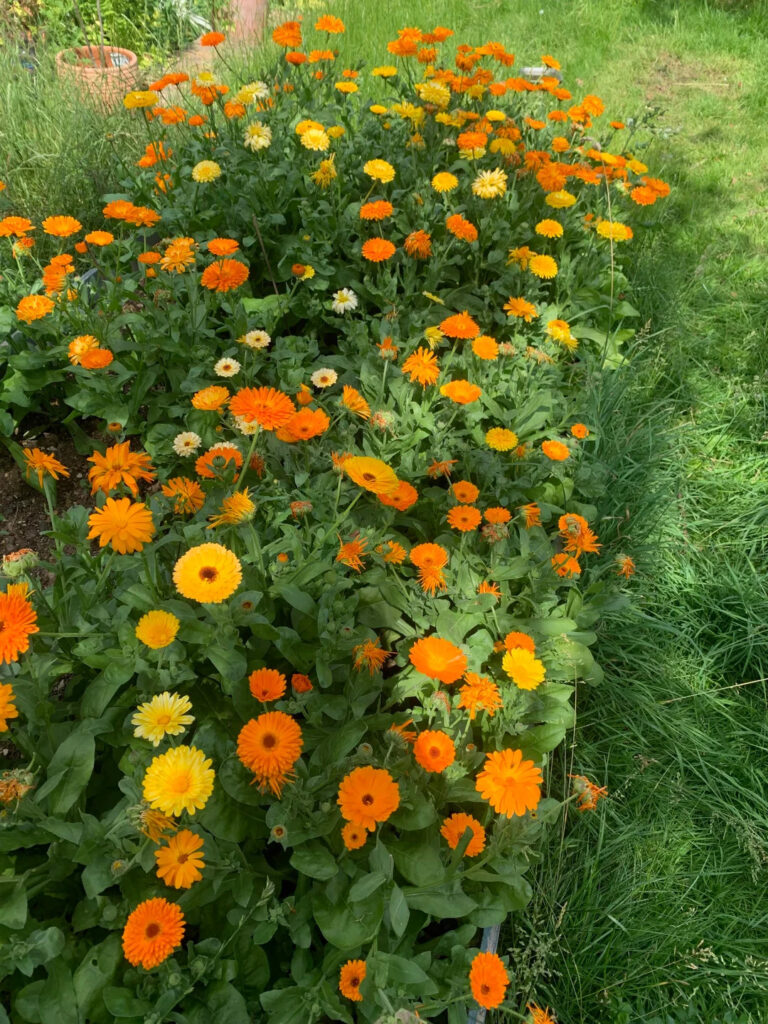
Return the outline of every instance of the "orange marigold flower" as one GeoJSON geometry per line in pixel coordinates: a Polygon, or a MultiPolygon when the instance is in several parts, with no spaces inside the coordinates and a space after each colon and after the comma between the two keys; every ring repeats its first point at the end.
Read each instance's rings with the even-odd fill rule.
{"type": "Polygon", "coordinates": [[[486,335],[480,335],[472,341],[472,350],[475,355],[482,360],[493,361],[497,359],[499,351],[499,346],[495,339],[486,335]]]}
{"type": "Polygon", "coordinates": [[[302,408],[293,414],[284,425],[276,430],[275,435],[279,440],[289,443],[309,440],[324,433],[330,425],[330,420],[327,414],[321,409],[314,409],[302,408]]]}
{"type": "Polygon", "coordinates": [[[211,31],[202,35],[199,41],[200,45],[208,47],[215,47],[224,42],[226,37],[223,33],[215,31],[211,31]]]}
{"type": "Polygon", "coordinates": [[[434,384],[439,376],[439,368],[437,356],[425,348],[420,347],[409,356],[402,365],[402,372],[409,374],[411,382],[420,383],[424,388],[428,384],[434,384]]]}
{"type": "Polygon", "coordinates": [[[478,232],[476,226],[459,214],[450,215],[446,220],[446,226],[449,232],[459,239],[471,243],[475,242],[478,237],[478,232]]]}
{"type": "Polygon", "coordinates": [[[212,291],[225,292],[237,288],[247,280],[249,275],[249,268],[244,264],[234,259],[222,259],[208,266],[201,276],[201,284],[212,291]]]}
{"type": "Polygon", "coordinates": [[[162,487],[162,493],[167,497],[174,498],[174,511],[178,514],[193,514],[202,508],[206,496],[197,482],[185,477],[170,478],[162,487]]]}
{"type": "Polygon", "coordinates": [[[635,573],[636,569],[635,562],[630,556],[621,554],[616,557],[617,574],[623,576],[628,579],[635,573]]]}
{"type": "Polygon", "coordinates": [[[417,230],[410,233],[405,239],[404,244],[404,248],[407,254],[412,257],[418,259],[427,259],[431,254],[431,235],[427,232],[423,230],[417,230]]]}
{"type": "Polygon", "coordinates": [[[284,783],[294,775],[293,768],[301,753],[303,742],[300,726],[292,717],[280,711],[262,713],[257,719],[251,719],[241,730],[238,736],[237,751],[241,763],[254,773],[254,780],[263,792],[268,786],[272,793],[279,797],[284,783]]]}
{"type": "Polygon", "coordinates": [[[114,358],[112,352],[106,349],[98,348],[87,350],[81,357],[80,364],[84,369],[101,369],[111,364],[114,358]]]}
{"type": "Polygon", "coordinates": [[[208,251],[217,256],[228,256],[234,254],[239,248],[239,244],[236,240],[228,238],[217,238],[219,237],[210,240],[207,244],[208,251]]]}
{"type": "Polygon", "coordinates": [[[414,758],[425,771],[432,773],[440,773],[455,760],[455,747],[452,739],[445,732],[438,730],[421,732],[414,743],[414,758]]]}
{"type": "Polygon", "coordinates": [[[491,594],[497,599],[501,599],[502,593],[497,582],[482,581],[478,586],[477,591],[478,595],[485,594],[491,594]]]}
{"type": "Polygon", "coordinates": [[[317,31],[324,31],[331,34],[339,34],[345,32],[345,26],[342,20],[338,17],[326,14],[320,17],[314,26],[317,31]]]}
{"type": "Polygon", "coordinates": [[[428,543],[424,543],[413,547],[410,552],[409,557],[410,561],[417,567],[422,569],[439,570],[447,565],[449,558],[447,550],[438,544],[428,543]]]}
{"type": "Polygon", "coordinates": [[[130,914],[122,933],[122,945],[125,958],[134,966],[140,966],[148,970],[165,961],[181,944],[184,936],[185,922],[183,913],[179,907],[163,898],[158,897],[141,902],[130,914]]]}
{"type": "MultiPolygon", "coordinates": [[[[199,476],[209,479],[214,479],[218,476],[222,476],[232,468],[229,464],[232,463],[235,469],[239,470],[243,463],[242,453],[235,447],[227,443],[221,443],[212,447],[209,451],[198,457],[195,463],[195,470],[199,476]]],[[[236,481],[238,477],[237,472],[232,479],[236,481]]]]}
{"type": "Polygon", "coordinates": [[[470,504],[476,500],[480,493],[478,488],[473,484],[467,481],[458,481],[450,486],[454,496],[459,503],[470,504]]]}
{"type": "Polygon", "coordinates": [[[525,526],[528,528],[541,525],[541,518],[540,520],[541,511],[540,507],[535,502],[522,506],[521,506],[525,519],[525,526]]]}
{"type": "Polygon", "coordinates": [[[96,230],[89,233],[85,236],[85,241],[89,244],[103,247],[111,244],[114,240],[114,236],[111,232],[100,230],[96,230]]]}
{"type": "Polygon", "coordinates": [[[6,591],[0,594],[0,663],[11,663],[17,661],[20,655],[29,649],[29,636],[40,631],[37,625],[37,614],[28,599],[29,587],[28,583],[8,584],[6,591]]]}
{"type": "Polygon", "coordinates": [[[233,416],[241,417],[248,423],[257,422],[260,427],[267,430],[273,430],[284,425],[296,411],[292,401],[288,395],[271,387],[242,388],[230,399],[230,411],[233,416]]]}
{"type": "Polygon", "coordinates": [[[397,249],[390,241],[381,237],[374,237],[364,242],[361,249],[362,254],[364,258],[372,262],[382,262],[390,259],[397,249]]]}
{"type": "Polygon", "coordinates": [[[590,430],[582,423],[576,423],[571,426],[570,431],[573,436],[580,440],[584,439],[589,436],[590,430]]]}
{"type": "Polygon", "coordinates": [[[358,825],[353,822],[349,822],[342,827],[341,834],[345,847],[349,850],[355,850],[364,846],[368,837],[368,833],[363,827],[358,825]]]}
{"type": "Polygon", "coordinates": [[[376,547],[376,552],[382,556],[385,562],[398,565],[402,563],[405,559],[407,554],[405,549],[402,545],[395,541],[390,540],[376,547]]]}
{"type": "Polygon", "coordinates": [[[482,394],[482,389],[478,386],[462,379],[458,379],[447,383],[440,388],[440,393],[454,402],[461,405],[470,404],[476,401],[482,394]]]}
{"type": "Polygon", "coordinates": [[[78,232],[82,229],[82,224],[77,220],[70,216],[51,216],[42,221],[42,225],[43,229],[47,234],[58,237],[68,237],[78,232]]]}
{"type": "Polygon", "coordinates": [[[488,137],[486,133],[478,131],[467,131],[459,134],[457,138],[457,145],[459,149],[464,149],[471,150],[483,148],[487,144],[488,137]]]}
{"type": "Polygon", "coordinates": [[[418,492],[413,486],[405,481],[399,481],[396,489],[390,493],[382,494],[378,496],[382,504],[395,508],[400,511],[405,511],[411,507],[418,499],[418,492]]]}
{"type": "Polygon", "coordinates": [[[335,560],[337,562],[342,562],[357,572],[361,571],[365,566],[362,557],[366,552],[367,538],[363,538],[360,540],[354,539],[344,543],[339,535],[339,541],[340,547],[335,560]]]}
{"type": "Polygon", "coordinates": [[[444,819],[440,832],[447,842],[450,848],[455,850],[459,845],[468,829],[472,835],[464,852],[464,856],[473,857],[481,853],[485,846],[485,831],[481,823],[474,817],[465,813],[456,813],[444,819]]]}
{"type": "Polygon", "coordinates": [[[506,312],[508,317],[517,317],[522,319],[526,322],[531,323],[533,318],[538,318],[538,313],[534,304],[521,297],[510,297],[503,307],[506,312]]]}
{"type": "Polygon", "coordinates": [[[475,339],[480,333],[480,328],[466,310],[460,313],[452,315],[444,319],[439,326],[444,335],[454,338],[461,339],[475,339]]]}
{"type": "Polygon", "coordinates": [[[503,646],[508,652],[517,649],[523,649],[533,653],[535,652],[535,642],[530,636],[524,633],[516,631],[512,631],[507,634],[504,639],[503,646]]]}
{"type": "Polygon", "coordinates": [[[479,509],[471,505],[458,505],[449,510],[446,518],[451,527],[462,532],[470,532],[476,529],[482,521],[482,514],[479,509]]]}
{"type": "Polygon", "coordinates": [[[272,33],[272,39],[277,45],[290,48],[300,46],[302,41],[301,27],[299,21],[287,21],[276,27],[272,33]]]}
{"type": "Polygon", "coordinates": [[[363,668],[367,668],[371,676],[380,671],[388,659],[392,656],[390,652],[382,649],[378,637],[373,641],[368,639],[353,648],[354,660],[354,669],[361,672],[363,668]]]}
{"type": "Polygon", "coordinates": [[[394,209],[393,205],[389,201],[381,200],[370,202],[365,203],[361,206],[359,215],[361,219],[367,220],[378,221],[382,220],[389,216],[393,213],[394,209]]]}
{"type": "Polygon", "coordinates": [[[68,350],[68,356],[69,360],[72,365],[80,365],[82,357],[85,352],[99,347],[98,339],[91,335],[81,335],[76,337],[69,343],[68,350]]]}
{"type": "Polygon", "coordinates": [[[499,506],[490,508],[485,511],[484,516],[487,522],[497,524],[503,524],[509,522],[511,518],[511,514],[507,508],[499,506]]]}
{"type": "Polygon", "coordinates": [[[353,387],[344,384],[341,404],[359,417],[366,420],[370,418],[371,412],[370,406],[360,393],[353,387]]]}
{"type": "Polygon", "coordinates": [[[458,462],[455,460],[436,460],[431,463],[427,470],[427,474],[431,479],[435,479],[440,476],[450,477],[452,471],[451,467],[458,462]]]}
{"type": "Polygon", "coordinates": [[[435,636],[429,636],[416,641],[411,647],[409,653],[409,660],[417,671],[432,679],[436,679],[447,684],[453,683],[463,675],[467,666],[467,657],[461,649],[445,639],[435,636]]]}
{"type": "Polygon", "coordinates": [[[230,397],[230,392],[226,387],[214,385],[205,388],[197,392],[192,396],[191,403],[194,408],[203,411],[219,411],[226,405],[230,397]]]}
{"type": "Polygon", "coordinates": [[[291,677],[291,686],[295,693],[305,693],[309,692],[314,688],[308,676],[300,673],[294,673],[291,677]]]}
{"type": "Polygon", "coordinates": [[[154,852],[157,865],[157,876],[168,885],[175,888],[190,889],[193,883],[201,879],[204,866],[203,853],[202,849],[204,842],[202,838],[189,830],[185,829],[168,838],[166,845],[162,846],[154,852]]]}
{"type": "Polygon", "coordinates": [[[598,538],[589,527],[587,521],[582,517],[574,513],[567,513],[559,518],[558,524],[560,537],[565,541],[564,550],[578,558],[583,552],[597,553],[601,545],[597,542],[598,538]]]}
{"type": "Polygon", "coordinates": [[[103,507],[92,512],[88,520],[90,528],[88,539],[98,539],[100,548],[110,543],[114,551],[123,554],[129,554],[142,550],[145,544],[150,542],[155,533],[151,510],[143,502],[132,502],[127,498],[115,499],[108,497],[103,507]]]}
{"type": "MultiPolygon", "coordinates": [[[[15,705],[15,696],[12,685],[0,683],[0,733],[5,732],[9,730],[8,721],[19,717],[18,710],[15,705]]],[[[9,804],[10,800],[5,798],[2,784],[4,780],[5,772],[0,777],[0,803],[9,804]]]]}
{"type": "Polygon", "coordinates": [[[130,452],[130,441],[125,441],[107,448],[103,455],[96,451],[88,459],[93,465],[88,474],[92,494],[98,491],[108,494],[122,483],[126,485],[134,496],[138,496],[138,481],[152,482],[156,475],[149,456],[143,452],[130,452]]]}
{"type": "Polygon", "coordinates": [[[399,808],[400,796],[398,785],[388,771],[370,766],[362,766],[352,770],[339,784],[338,801],[343,818],[374,832],[377,823],[386,821],[399,808]]]}
{"type": "Polygon", "coordinates": [[[549,440],[542,442],[541,447],[543,454],[553,461],[563,461],[569,458],[570,452],[566,445],[559,441],[555,440],[549,440]]]}
{"type": "Polygon", "coordinates": [[[42,489],[45,476],[49,475],[56,481],[60,476],[69,477],[69,472],[63,464],[52,455],[46,453],[36,447],[34,448],[24,448],[23,453],[25,464],[25,476],[28,480],[31,472],[36,473],[39,485],[42,489]]]}
{"type": "Polygon", "coordinates": [[[16,307],[16,315],[19,320],[29,323],[42,318],[51,313],[55,307],[55,302],[46,296],[38,295],[29,295],[21,298],[16,307]]]}
{"type": "Polygon", "coordinates": [[[541,797],[542,774],[532,760],[524,760],[520,750],[505,749],[487,754],[484,768],[477,778],[475,787],[482,797],[488,801],[496,812],[509,816],[523,816],[527,810],[535,810],[541,797]]]}
{"type": "Polygon", "coordinates": [[[29,231],[35,230],[33,224],[27,218],[15,216],[8,216],[0,220],[0,237],[22,237],[29,231]]]}
{"type": "Polygon", "coordinates": [[[349,960],[340,968],[339,986],[339,990],[344,997],[356,1002],[362,1001],[363,997],[359,990],[359,988],[366,975],[366,964],[364,960],[349,960]]]}
{"type": "Polygon", "coordinates": [[[573,780],[573,793],[577,798],[577,805],[580,812],[588,811],[595,809],[599,800],[606,797],[608,792],[606,787],[599,787],[585,776],[572,774],[568,776],[573,780]]]}
{"type": "Polygon", "coordinates": [[[581,572],[581,567],[577,559],[564,551],[555,555],[551,560],[551,564],[554,570],[560,578],[578,576],[581,572]]]}
{"type": "Polygon", "coordinates": [[[479,952],[473,959],[469,975],[469,979],[474,999],[482,1006],[488,1009],[495,1008],[503,1002],[509,981],[507,972],[501,959],[496,953],[486,952],[479,952]]]}
{"type": "Polygon", "coordinates": [[[497,684],[488,678],[469,671],[464,677],[466,682],[460,689],[460,697],[457,707],[467,709],[471,720],[475,718],[478,709],[487,711],[490,717],[494,715],[496,710],[503,706],[503,701],[497,684]]]}
{"type": "Polygon", "coordinates": [[[287,682],[286,677],[276,669],[262,668],[253,671],[248,678],[251,695],[263,703],[269,701],[276,700],[283,696],[286,690],[287,682]]]}
{"type": "Polygon", "coordinates": [[[344,459],[340,467],[355,484],[380,496],[384,494],[391,494],[398,489],[400,483],[394,471],[383,461],[373,457],[363,456],[352,456],[344,459]]]}

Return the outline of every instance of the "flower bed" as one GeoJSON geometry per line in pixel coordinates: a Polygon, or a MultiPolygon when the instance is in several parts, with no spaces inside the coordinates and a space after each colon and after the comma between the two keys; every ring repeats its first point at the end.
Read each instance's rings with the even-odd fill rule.
{"type": "MultiPolygon", "coordinates": [[[[41,270],[42,291],[28,288],[36,227],[9,213],[0,223],[18,262],[2,283],[21,330],[0,397],[7,434],[31,415],[102,424],[89,475],[93,505],[54,513],[55,480],[69,470],[50,453],[8,442],[29,480],[49,499],[56,553],[52,586],[37,581],[34,552],[7,557],[0,606],[0,655],[6,664],[0,719],[25,761],[0,776],[3,815],[0,917],[19,1020],[54,1021],[66,997],[82,1019],[303,1022],[392,1020],[396,1010],[458,1023],[472,1006],[515,1005],[505,958],[477,950],[481,930],[526,907],[541,833],[564,812],[562,794],[546,795],[548,758],[574,720],[570,700],[576,681],[599,682],[590,630],[633,565],[628,555],[600,553],[592,502],[604,482],[592,449],[600,424],[583,423],[584,376],[615,358],[635,310],[619,297],[619,244],[630,241],[629,211],[667,192],[621,144],[620,122],[602,126],[603,105],[595,95],[576,101],[554,76],[533,83],[511,74],[512,57],[500,43],[451,50],[450,30],[403,30],[373,71],[339,66],[340,20],[323,16],[305,46],[298,22],[274,29],[284,53],[264,83],[169,75],[124,102],[150,133],[129,192],[107,198],[107,231],[59,214],[42,221],[42,233],[69,241],[41,270]]],[[[570,800],[592,808],[603,791],[579,777],[570,800]]]]}

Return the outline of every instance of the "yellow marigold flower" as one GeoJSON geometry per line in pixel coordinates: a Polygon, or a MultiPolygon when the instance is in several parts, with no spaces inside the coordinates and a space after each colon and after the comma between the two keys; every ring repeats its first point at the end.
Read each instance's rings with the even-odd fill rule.
{"type": "Polygon", "coordinates": [[[159,96],[156,92],[147,90],[148,91],[131,91],[127,93],[123,100],[123,104],[126,109],[133,109],[149,107],[156,105],[159,100],[159,96]]]}
{"type": "Polygon", "coordinates": [[[174,736],[182,734],[187,726],[194,722],[194,717],[187,713],[193,708],[188,697],[166,691],[139,705],[131,720],[135,737],[147,739],[156,747],[168,735],[174,736]]]}
{"type": "Polygon", "coordinates": [[[330,144],[330,140],[329,136],[324,129],[312,127],[300,134],[299,138],[303,147],[309,150],[326,152],[330,144]]]}
{"type": "Polygon", "coordinates": [[[374,104],[369,107],[369,111],[377,115],[384,115],[388,113],[388,108],[380,104],[374,104]]]}
{"type": "Polygon", "coordinates": [[[328,188],[333,180],[338,176],[335,167],[335,154],[329,158],[322,161],[316,170],[311,176],[312,180],[319,186],[324,189],[328,188]]]}
{"type": "Polygon", "coordinates": [[[346,130],[343,126],[339,125],[333,125],[328,128],[327,131],[328,136],[333,139],[337,139],[343,136],[346,130]]]}
{"type": "Polygon", "coordinates": [[[127,498],[114,499],[109,497],[102,508],[95,510],[89,517],[90,532],[87,539],[98,539],[101,548],[110,543],[114,551],[123,554],[141,551],[146,543],[150,542],[155,533],[151,510],[143,502],[132,502],[127,498]]]}
{"type": "Polygon", "coordinates": [[[597,234],[602,237],[610,239],[614,241],[626,241],[632,239],[633,235],[632,228],[621,223],[600,219],[597,224],[596,229],[597,234]]]}
{"type": "Polygon", "coordinates": [[[490,428],[485,435],[486,442],[491,449],[498,451],[508,451],[516,447],[518,443],[518,437],[514,432],[505,428],[497,428],[490,428]]]}
{"type": "Polygon", "coordinates": [[[558,238],[563,236],[563,227],[559,222],[552,219],[544,219],[536,224],[535,229],[536,233],[544,237],[551,238],[558,238]]]}
{"type": "Polygon", "coordinates": [[[196,164],[192,170],[192,177],[195,182],[202,183],[207,183],[218,179],[221,175],[221,168],[219,164],[211,160],[203,160],[196,164]]]}
{"type": "Polygon", "coordinates": [[[374,67],[371,72],[371,75],[375,77],[384,77],[382,78],[394,77],[397,73],[397,67],[389,65],[374,67]]]}
{"type": "Polygon", "coordinates": [[[531,690],[537,688],[544,679],[546,674],[545,668],[542,662],[535,658],[532,652],[523,648],[515,648],[505,653],[502,664],[504,670],[521,690],[531,690]]]}
{"type": "Polygon", "coordinates": [[[163,649],[172,643],[177,635],[180,624],[179,619],[171,613],[161,610],[152,610],[141,617],[136,627],[135,632],[137,639],[151,649],[163,649]]]}
{"type": "Polygon", "coordinates": [[[392,494],[398,487],[399,481],[393,469],[384,462],[376,458],[364,456],[354,456],[343,461],[342,469],[355,484],[376,494],[392,494]]]}
{"type": "MultiPolygon", "coordinates": [[[[0,732],[8,731],[8,720],[18,717],[18,711],[15,705],[15,695],[11,684],[0,683],[0,732]]],[[[0,802],[6,802],[1,800],[0,802]]]]}
{"type": "Polygon", "coordinates": [[[185,810],[191,815],[205,806],[213,790],[215,774],[211,767],[211,759],[206,759],[202,750],[186,745],[181,745],[155,757],[147,769],[143,782],[143,796],[151,808],[159,810],[168,815],[178,816],[185,810]]]}
{"type": "Polygon", "coordinates": [[[380,159],[374,159],[366,162],[363,168],[364,172],[370,177],[383,183],[387,183],[393,180],[395,176],[395,169],[391,164],[384,160],[380,159]]]}
{"type": "Polygon", "coordinates": [[[445,83],[434,81],[423,83],[417,83],[415,88],[422,102],[431,104],[441,109],[447,108],[450,102],[451,94],[449,87],[445,83]]]}
{"type": "Polygon", "coordinates": [[[193,547],[178,559],[173,570],[173,577],[177,590],[185,597],[204,603],[220,603],[228,598],[238,587],[242,578],[241,564],[235,554],[220,544],[206,543],[193,547]]]}
{"type": "Polygon", "coordinates": [[[235,493],[223,499],[218,515],[209,517],[210,524],[207,529],[222,525],[234,525],[252,519],[256,509],[256,505],[251,499],[247,490],[235,493]]]}
{"type": "Polygon", "coordinates": [[[351,94],[356,92],[360,89],[356,83],[347,81],[336,82],[334,87],[338,91],[344,94],[351,94]]]}
{"type": "Polygon", "coordinates": [[[556,261],[551,256],[545,255],[537,255],[532,257],[529,263],[529,270],[536,276],[540,278],[549,279],[553,278],[557,275],[558,269],[556,261]]]}
{"type": "Polygon", "coordinates": [[[472,187],[472,192],[479,197],[485,199],[490,199],[502,197],[505,194],[507,186],[507,176],[505,172],[499,168],[494,169],[496,170],[480,172],[473,182],[472,187]]]}
{"type": "Polygon", "coordinates": [[[431,179],[431,185],[434,190],[439,193],[445,193],[454,190],[459,184],[458,178],[453,174],[449,172],[439,172],[431,179]]]}
{"type": "Polygon", "coordinates": [[[546,204],[555,209],[562,209],[567,208],[575,204],[577,200],[575,196],[566,190],[558,190],[547,195],[545,199],[546,204]]]}

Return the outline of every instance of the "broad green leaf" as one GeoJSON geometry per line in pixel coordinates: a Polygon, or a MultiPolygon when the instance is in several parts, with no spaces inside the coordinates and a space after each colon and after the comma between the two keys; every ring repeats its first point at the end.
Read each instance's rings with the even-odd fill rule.
{"type": "Polygon", "coordinates": [[[335,876],[339,870],[337,860],[324,845],[318,842],[313,842],[304,845],[294,850],[290,859],[291,866],[303,875],[323,881],[327,881],[335,876]]]}

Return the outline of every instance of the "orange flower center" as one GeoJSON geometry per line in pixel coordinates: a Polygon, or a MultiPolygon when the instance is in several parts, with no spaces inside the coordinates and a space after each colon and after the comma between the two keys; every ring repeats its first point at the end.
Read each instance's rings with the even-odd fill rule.
{"type": "Polygon", "coordinates": [[[170,782],[169,788],[173,792],[181,794],[187,792],[191,783],[187,773],[182,773],[170,782]]]}
{"type": "Polygon", "coordinates": [[[157,724],[163,726],[168,724],[171,720],[171,716],[168,714],[164,714],[157,717],[157,724]]]}

